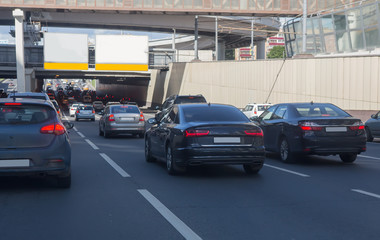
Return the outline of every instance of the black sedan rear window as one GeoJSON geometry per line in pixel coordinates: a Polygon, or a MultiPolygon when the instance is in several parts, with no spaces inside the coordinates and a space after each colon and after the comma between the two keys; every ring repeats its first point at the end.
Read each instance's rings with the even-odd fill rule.
{"type": "Polygon", "coordinates": [[[239,109],[229,106],[211,106],[193,107],[189,108],[185,108],[183,109],[185,121],[188,122],[228,122],[232,121],[243,122],[247,122],[249,121],[243,113],[239,109]]]}
{"type": "Polygon", "coordinates": [[[55,116],[55,111],[51,108],[43,106],[31,105],[23,105],[19,106],[0,106],[0,125],[13,124],[27,124],[42,123],[49,120],[55,116]]]}
{"type": "Polygon", "coordinates": [[[122,106],[113,106],[111,109],[111,113],[135,113],[140,114],[140,112],[138,108],[139,107],[134,106],[130,106],[124,105],[122,106]]]}
{"type": "Polygon", "coordinates": [[[339,108],[333,105],[314,104],[312,105],[296,106],[296,111],[303,117],[348,117],[351,115],[349,115],[345,112],[339,108]]]}
{"type": "Polygon", "coordinates": [[[174,104],[178,104],[193,103],[206,103],[206,101],[204,97],[200,96],[187,96],[185,97],[181,96],[183,97],[179,97],[175,100],[174,104]]]}

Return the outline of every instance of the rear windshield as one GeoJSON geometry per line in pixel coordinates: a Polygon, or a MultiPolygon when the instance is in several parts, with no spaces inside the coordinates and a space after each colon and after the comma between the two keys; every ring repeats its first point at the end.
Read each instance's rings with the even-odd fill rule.
{"type": "Polygon", "coordinates": [[[113,106],[111,109],[111,113],[135,113],[140,114],[140,113],[139,109],[135,106],[113,106]]]}
{"type": "Polygon", "coordinates": [[[257,106],[258,110],[259,111],[263,111],[267,110],[270,106],[271,105],[259,105],[257,106]]]}
{"type": "Polygon", "coordinates": [[[183,110],[184,114],[184,118],[186,122],[227,122],[232,121],[243,122],[247,122],[249,121],[245,115],[238,109],[233,107],[227,106],[201,106],[203,107],[198,107],[184,108],[183,110]]]}
{"type": "Polygon", "coordinates": [[[42,123],[54,118],[55,112],[53,109],[46,106],[32,105],[24,105],[20,106],[0,106],[0,125],[7,124],[25,124],[42,123]]]}
{"type": "Polygon", "coordinates": [[[174,104],[178,104],[191,103],[206,103],[206,101],[204,97],[198,96],[188,96],[184,97],[179,97],[175,100],[174,104]]]}
{"type": "MultiPolygon", "coordinates": [[[[37,99],[46,100],[46,97],[44,96],[18,96],[14,97],[17,99],[24,98],[33,99],[37,99]]],[[[13,96],[10,96],[10,98],[13,98],[13,96]]]]}
{"type": "Polygon", "coordinates": [[[314,104],[312,105],[300,106],[296,106],[296,111],[303,117],[348,117],[351,116],[339,108],[333,105],[328,105],[314,104]]]}
{"type": "Polygon", "coordinates": [[[92,106],[78,106],[78,109],[81,110],[92,110],[93,109],[92,106]]]}

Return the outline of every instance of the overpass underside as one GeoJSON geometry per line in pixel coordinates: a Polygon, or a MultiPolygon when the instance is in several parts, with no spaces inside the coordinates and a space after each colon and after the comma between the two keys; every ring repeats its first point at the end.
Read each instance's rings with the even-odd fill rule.
{"type": "MultiPolygon", "coordinates": [[[[131,13],[140,14],[144,13],[163,14],[179,14],[202,15],[244,16],[242,15],[267,17],[278,16],[295,16],[302,13],[303,0],[162,0],[70,0],[0,0],[0,7],[31,9],[49,9],[60,12],[69,11],[69,12],[82,11],[102,12],[113,11],[119,13],[131,13]]],[[[355,0],[308,0],[308,13],[312,13],[357,1],[355,0]]]]}

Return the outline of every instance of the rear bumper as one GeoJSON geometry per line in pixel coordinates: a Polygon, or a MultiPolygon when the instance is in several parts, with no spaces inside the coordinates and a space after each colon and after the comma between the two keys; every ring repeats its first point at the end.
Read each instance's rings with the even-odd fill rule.
{"type": "Polygon", "coordinates": [[[55,175],[59,175],[63,176],[67,175],[70,171],[71,161],[71,148],[65,136],[57,136],[51,145],[47,147],[43,148],[20,149],[14,150],[4,149],[0,149],[0,160],[8,160],[29,159],[29,166],[21,167],[0,167],[0,176],[36,175],[40,174],[55,175]]]}
{"type": "Polygon", "coordinates": [[[145,124],[119,124],[111,123],[113,124],[106,125],[106,129],[108,132],[115,133],[137,133],[135,134],[141,133],[145,133],[145,124]]]}
{"type": "Polygon", "coordinates": [[[257,148],[253,147],[222,147],[224,148],[216,147],[198,147],[196,148],[181,148],[173,149],[173,155],[177,165],[182,166],[210,165],[234,165],[251,164],[259,166],[263,165],[265,158],[265,151],[264,147],[257,148]]]}
{"type": "Polygon", "coordinates": [[[86,115],[76,114],[76,118],[79,119],[95,119],[95,115],[94,114],[88,115],[86,115]]]}
{"type": "Polygon", "coordinates": [[[344,153],[360,153],[366,151],[366,139],[365,135],[359,135],[361,136],[345,137],[303,137],[302,141],[298,145],[294,150],[296,152],[300,152],[309,154],[324,155],[330,155],[344,153]]]}

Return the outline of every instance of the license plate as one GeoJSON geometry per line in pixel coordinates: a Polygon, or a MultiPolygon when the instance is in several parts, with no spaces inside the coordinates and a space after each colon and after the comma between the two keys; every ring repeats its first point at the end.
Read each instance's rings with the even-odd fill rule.
{"type": "Polygon", "coordinates": [[[214,143],[240,143],[241,141],[240,137],[214,137],[214,143]]]}
{"type": "Polygon", "coordinates": [[[347,127],[326,127],[326,132],[347,132],[347,127]]]}
{"type": "Polygon", "coordinates": [[[0,160],[0,168],[17,167],[29,167],[30,165],[30,160],[28,159],[19,159],[15,160],[0,160]]]}
{"type": "Polygon", "coordinates": [[[134,118],[121,118],[122,121],[134,121],[134,118]]]}

